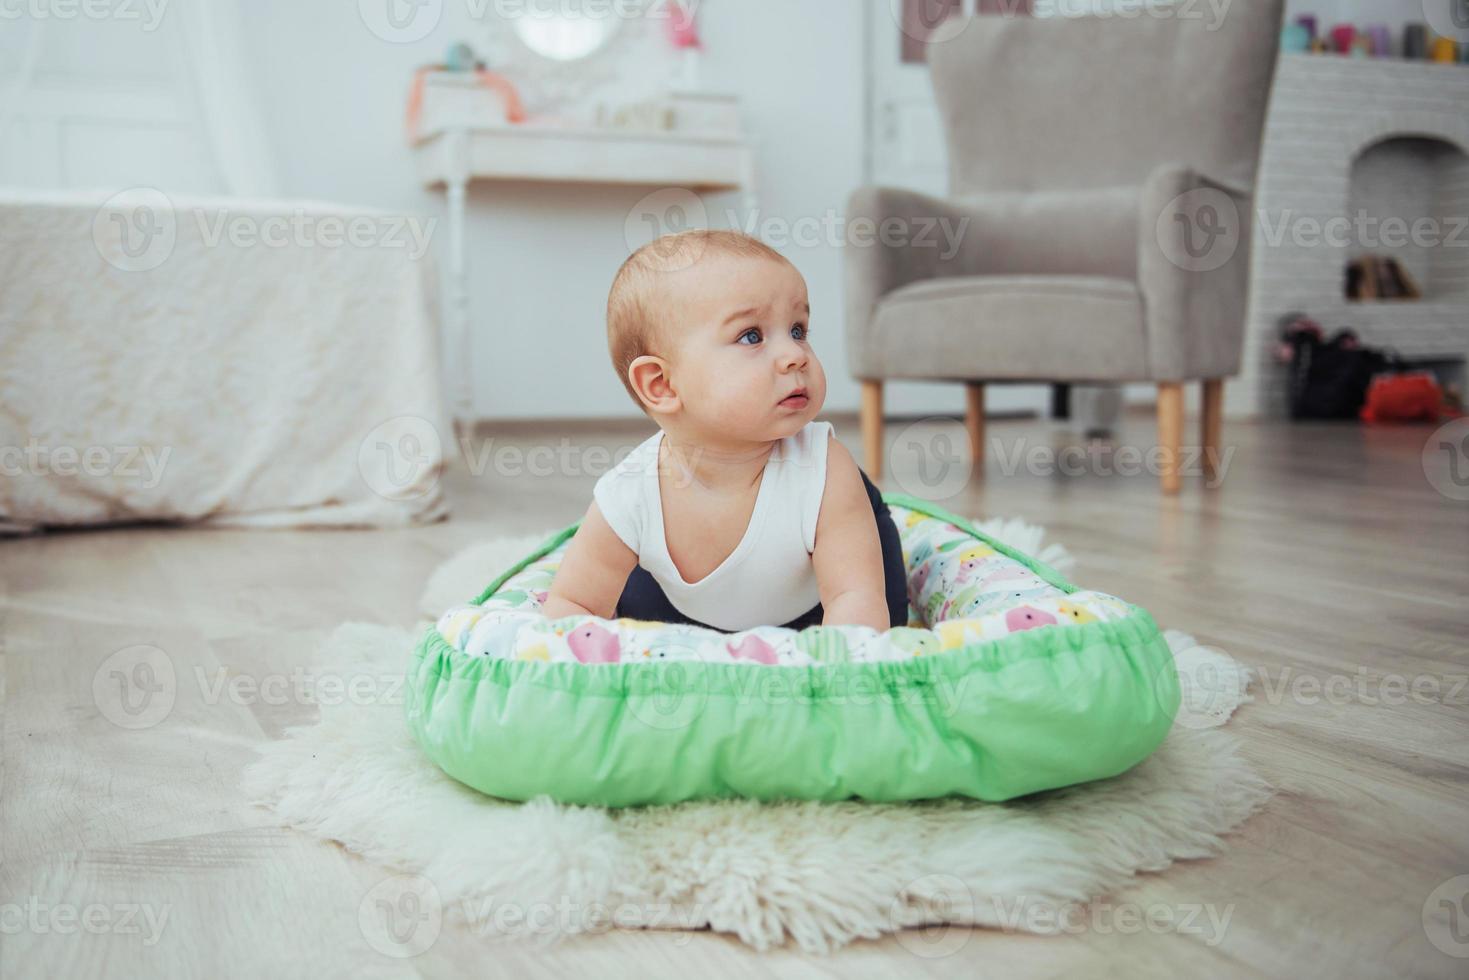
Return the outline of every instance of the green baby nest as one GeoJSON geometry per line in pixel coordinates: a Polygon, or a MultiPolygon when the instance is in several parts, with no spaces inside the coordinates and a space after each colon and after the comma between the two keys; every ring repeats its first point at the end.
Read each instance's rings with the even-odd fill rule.
{"type": "Polygon", "coordinates": [[[453,778],[494,797],[523,801],[543,794],[565,803],[616,806],[669,803],[704,798],[909,800],[959,795],[992,801],[1117,775],[1149,756],[1170,729],[1180,698],[1172,653],[1148,611],[1105,593],[1080,590],[1045,565],[989,538],[962,518],[908,495],[884,493],[902,539],[909,586],[909,624],[883,633],[864,626],[763,627],[732,633],[676,624],[579,616],[547,621],[538,610],[577,524],[560,531],[499,577],[473,602],[449,610],[421,636],[409,669],[405,712],[410,729],[427,756],[453,778]]]}

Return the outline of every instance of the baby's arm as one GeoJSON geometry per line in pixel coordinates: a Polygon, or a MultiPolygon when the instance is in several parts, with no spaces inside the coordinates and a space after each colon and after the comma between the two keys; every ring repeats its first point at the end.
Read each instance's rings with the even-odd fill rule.
{"type": "Polygon", "coordinates": [[[874,512],[857,465],[846,447],[834,438],[829,440],[826,483],[818,518],[813,558],[824,615],[823,625],[854,624],[871,626],[883,633],[892,626],[886,599],[883,557],[874,512]]]}
{"type": "Polygon", "coordinates": [[[595,502],[590,506],[581,525],[571,540],[555,576],[541,613],[550,619],[581,614],[612,618],[628,577],[637,563],[637,556],[609,526],[595,502]]]}

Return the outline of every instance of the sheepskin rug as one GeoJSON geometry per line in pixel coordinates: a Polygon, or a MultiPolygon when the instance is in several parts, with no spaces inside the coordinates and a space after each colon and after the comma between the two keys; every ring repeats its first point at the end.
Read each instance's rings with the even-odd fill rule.
{"type": "MultiPolygon", "coordinates": [[[[719,801],[619,810],[559,805],[544,797],[521,805],[486,797],[448,778],[422,755],[403,724],[401,696],[321,704],[318,723],[290,730],[245,772],[246,790],[289,826],[334,841],[403,876],[403,886],[483,936],[549,941],[613,928],[710,929],[731,934],[759,951],[789,943],[817,953],[890,932],[919,943],[915,927],[954,924],[1049,932],[1070,928],[1079,909],[1126,886],[1135,875],[1220,853],[1224,837],[1266,802],[1270,791],[1221,727],[1248,696],[1250,672],[1226,655],[1171,630],[1166,636],[1180,666],[1186,701],[1172,732],[1154,756],[1119,777],[1000,804],[954,799],[903,804],[719,801]]],[[[340,626],[320,650],[314,669],[346,680],[360,675],[381,691],[383,677],[402,673],[417,632],[364,624],[340,626]]],[[[422,599],[427,616],[476,595],[489,579],[546,538],[550,532],[478,545],[446,563],[434,574],[422,599]]],[[[1044,530],[1016,521],[990,521],[981,529],[1062,569],[1072,563],[1064,548],[1044,545],[1044,530]]]]}

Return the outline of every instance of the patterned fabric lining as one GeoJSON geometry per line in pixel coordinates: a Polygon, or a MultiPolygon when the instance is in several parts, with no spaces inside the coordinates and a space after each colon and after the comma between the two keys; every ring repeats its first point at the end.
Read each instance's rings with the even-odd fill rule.
{"type": "Polygon", "coordinates": [[[956,525],[892,503],[889,508],[899,529],[909,576],[909,625],[881,633],[867,626],[819,626],[797,631],[769,625],[729,634],[681,624],[579,616],[548,621],[539,611],[563,556],[566,541],[505,581],[483,604],[453,607],[438,620],[437,629],[449,644],[468,656],[587,664],[635,662],[654,659],[792,666],[890,661],[936,653],[1030,629],[1061,628],[1123,618],[1134,608],[1116,597],[1088,590],[1069,593],[1045,581],[1026,565],[995,550],[956,525]]]}

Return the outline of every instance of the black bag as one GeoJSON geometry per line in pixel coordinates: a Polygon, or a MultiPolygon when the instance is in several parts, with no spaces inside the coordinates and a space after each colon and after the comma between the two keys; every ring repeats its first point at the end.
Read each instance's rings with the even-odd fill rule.
{"type": "Polygon", "coordinates": [[[1283,358],[1288,362],[1290,413],[1294,419],[1356,419],[1364,402],[1368,387],[1375,374],[1403,370],[1406,366],[1397,353],[1363,346],[1350,328],[1339,331],[1329,339],[1324,339],[1320,326],[1308,318],[1294,316],[1287,319],[1283,331],[1283,358]]]}

